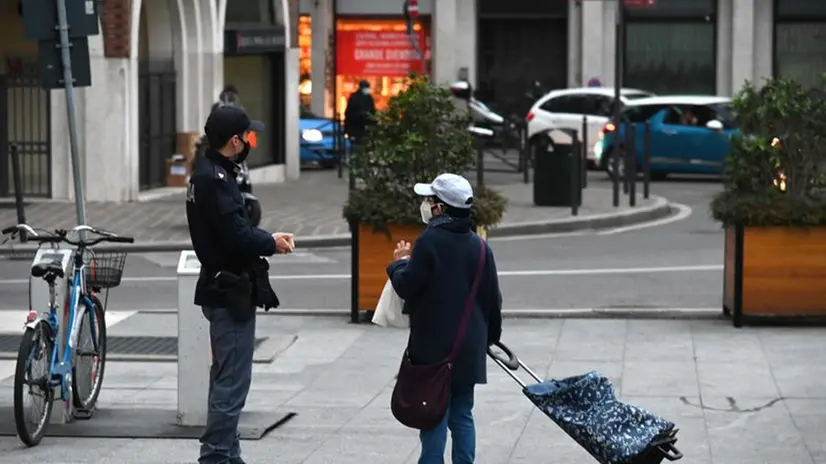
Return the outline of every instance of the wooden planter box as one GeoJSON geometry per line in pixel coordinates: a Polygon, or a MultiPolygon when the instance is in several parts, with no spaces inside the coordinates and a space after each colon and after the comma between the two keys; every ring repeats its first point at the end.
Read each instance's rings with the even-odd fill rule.
{"type": "Polygon", "coordinates": [[[421,233],[424,227],[412,226],[390,226],[390,238],[385,232],[373,230],[372,226],[364,225],[358,225],[357,233],[353,233],[357,241],[354,245],[354,250],[357,254],[357,277],[357,285],[358,309],[370,312],[375,310],[380,296],[387,279],[386,268],[393,260],[393,252],[398,241],[403,240],[413,243],[421,233]]]}
{"type": "Polygon", "coordinates": [[[826,318],[826,227],[748,227],[737,226],[727,228],[725,234],[723,306],[725,314],[732,316],[734,327],[740,327],[744,320],[766,318],[788,319],[793,318],[826,318]]]}

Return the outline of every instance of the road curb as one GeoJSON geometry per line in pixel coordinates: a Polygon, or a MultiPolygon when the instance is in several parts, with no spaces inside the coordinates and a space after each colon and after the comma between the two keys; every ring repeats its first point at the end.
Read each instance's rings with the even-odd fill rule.
{"type": "MultiPolygon", "coordinates": [[[[639,308],[635,309],[615,308],[589,308],[587,309],[541,309],[515,310],[503,309],[502,313],[504,318],[511,319],[663,319],[686,320],[702,319],[704,320],[723,319],[722,309],[712,308],[639,308]]],[[[344,309],[277,309],[268,312],[258,311],[258,317],[282,316],[323,317],[350,317],[350,310],[344,309]]],[[[176,314],[177,310],[171,309],[138,311],[139,314],[176,314]]]]}
{"type": "MultiPolygon", "coordinates": [[[[614,213],[605,213],[555,220],[526,222],[502,225],[492,228],[488,234],[491,238],[521,235],[532,235],[554,233],[562,233],[583,230],[594,230],[625,226],[659,219],[671,215],[672,209],[667,199],[651,194],[652,205],[645,206],[614,213]]],[[[155,242],[127,244],[101,244],[94,248],[99,251],[124,251],[132,253],[167,252],[178,252],[192,248],[191,241],[181,241],[155,242]]],[[[296,246],[303,248],[325,248],[349,246],[351,242],[351,234],[333,234],[335,235],[295,236],[296,246]]],[[[37,249],[37,245],[25,245],[0,247],[0,256],[22,255],[32,256],[37,249]]]]}

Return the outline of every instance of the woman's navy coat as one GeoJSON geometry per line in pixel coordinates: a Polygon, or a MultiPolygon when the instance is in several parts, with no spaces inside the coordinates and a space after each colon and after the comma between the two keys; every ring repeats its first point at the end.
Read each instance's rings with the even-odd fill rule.
{"type": "Polygon", "coordinates": [[[445,359],[451,351],[480,257],[480,246],[485,246],[486,260],[465,340],[454,363],[453,386],[460,389],[486,383],[486,348],[499,340],[501,333],[501,296],[494,256],[487,244],[472,231],[470,219],[439,216],[432,220],[429,227],[416,239],[410,259],[395,261],[388,266],[387,273],[397,294],[406,302],[405,309],[410,319],[409,353],[413,364],[435,364],[445,359]]]}

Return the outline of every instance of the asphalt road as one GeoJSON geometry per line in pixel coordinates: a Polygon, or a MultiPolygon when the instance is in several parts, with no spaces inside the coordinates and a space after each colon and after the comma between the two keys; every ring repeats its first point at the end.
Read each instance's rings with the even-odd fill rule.
{"type": "MultiPolygon", "coordinates": [[[[623,229],[550,236],[491,239],[501,277],[501,284],[507,309],[671,308],[718,308],[721,300],[723,237],[720,227],[709,219],[708,205],[713,195],[722,189],[718,179],[674,179],[652,184],[652,192],[684,206],[679,208],[677,216],[657,223],[623,229]]],[[[298,242],[299,250],[292,256],[272,258],[273,285],[285,309],[349,309],[350,250],[346,249],[301,250],[298,242]]],[[[109,310],[146,311],[176,308],[176,274],[177,254],[145,254],[129,256],[127,264],[126,278],[122,286],[110,292],[109,310]]],[[[0,310],[18,310],[28,307],[27,278],[29,262],[0,261],[0,310]]],[[[610,185],[601,173],[591,173],[591,184],[610,185]]]]}

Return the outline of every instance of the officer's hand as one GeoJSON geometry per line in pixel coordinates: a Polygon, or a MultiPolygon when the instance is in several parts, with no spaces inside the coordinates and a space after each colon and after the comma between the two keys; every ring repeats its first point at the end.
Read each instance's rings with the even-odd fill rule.
{"type": "Polygon", "coordinates": [[[393,256],[395,260],[405,259],[409,259],[412,250],[412,246],[409,242],[403,241],[399,241],[397,244],[395,249],[393,253],[393,256]]]}
{"type": "Polygon", "coordinates": [[[277,232],[272,234],[272,236],[275,242],[276,249],[276,253],[281,254],[289,254],[294,250],[295,246],[294,241],[293,234],[289,233],[281,233],[277,232]]]}

